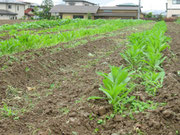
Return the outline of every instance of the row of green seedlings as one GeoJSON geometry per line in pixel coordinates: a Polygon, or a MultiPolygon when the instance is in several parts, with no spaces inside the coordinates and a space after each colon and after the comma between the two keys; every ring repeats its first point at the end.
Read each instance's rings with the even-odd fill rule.
{"type": "Polygon", "coordinates": [[[163,68],[162,69],[162,64],[166,57],[163,56],[162,51],[169,47],[167,43],[171,39],[164,35],[167,29],[165,22],[157,22],[153,28],[153,29],[145,31],[146,32],[136,33],[132,34],[129,38],[130,43],[127,50],[120,54],[124,59],[127,63],[127,67],[123,68],[123,66],[119,67],[114,66],[110,66],[111,71],[109,74],[105,73],[98,72],[97,74],[104,78],[103,82],[104,86],[100,86],[99,90],[103,92],[107,97],[98,97],[94,96],[89,98],[89,100],[94,99],[107,99],[109,103],[113,106],[115,113],[119,113],[125,115],[132,115],[134,112],[137,113],[141,112],[147,109],[156,109],[158,106],[166,104],[164,103],[155,103],[149,100],[145,102],[140,100],[135,96],[130,96],[130,93],[134,93],[135,87],[139,88],[137,87],[140,85],[146,86],[145,87],[146,92],[154,96],[155,96],[159,87],[160,89],[163,85],[163,81],[165,76],[165,72],[163,68]],[[141,80],[138,83],[137,80],[141,80]]]}
{"type": "Polygon", "coordinates": [[[110,21],[103,25],[99,27],[86,29],[80,29],[76,31],[58,32],[60,33],[54,34],[41,34],[43,35],[35,34],[33,35],[31,34],[27,31],[22,34],[23,35],[18,35],[14,38],[0,42],[0,56],[7,54],[10,54],[23,51],[30,49],[36,49],[44,47],[56,45],[59,43],[71,41],[77,39],[84,37],[91,36],[98,34],[101,34],[114,31],[128,26],[132,26],[145,23],[149,23],[147,21],[139,20],[110,20],[110,21]]]}
{"type": "Polygon", "coordinates": [[[177,20],[176,22],[180,24],[180,18],[178,19],[177,20]]]}
{"type": "MultiPolygon", "coordinates": [[[[74,20],[70,20],[72,21],[66,20],[63,21],[65,22],[60,24],[62,25],[58,25],[54,27],[49,28],[47,27],[43,28],[45,29],[36,30],[38,29],[34,30],[29,29],[28,32],[30,34],[41,34],[49,32],[57,33],[61,31],[67,31],[67,30],[69,31],[86,28],[89,27],[87,28],[97,27],[99,26],[110,22],[109,20],[105,20],[101,19],[97,20],[88,20],[80,19],[76,19],[74,20]]],[[[7,32],[4,32],[0,34],[0,37],[5,37],[10,36],[12,38],[14,37],[15,38],[19,35],[24,35],[24,32],[25,34],[27,30],[24,30],[24,29],[20,31],[18,28],[18,30],[16,29],[12,29],[7,32]]]]}
{"type": "Polygon", "coordinates": [[[38,21],[26,22],[17,23],[12,25],[8,24],[7,24],[0,26],[0,33],[1,31],[16,30],[30,29],[45,28],[49,28],[57,26],[62,25],[65,23],[71,22],[73,20],[67,19],[63,20],[59,19],[60,20],[42,20],[38,21]]]}

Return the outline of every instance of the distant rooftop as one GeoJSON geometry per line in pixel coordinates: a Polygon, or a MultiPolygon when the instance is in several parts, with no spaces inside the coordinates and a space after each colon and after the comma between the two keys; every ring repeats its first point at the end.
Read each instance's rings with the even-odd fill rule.
{"type": "Polygon", "coordinates": [[[138,7],[136,6],[103,6],[105,7],[100,7],[101,10],[138,10],[138,7]]]}
{"type": "Polygon", "coordinates": [[[23,2],[18,1],[14,0],[0,0],[0,3],[4,3],[15,4],[20,4],[25,5],[25,3],[23,2]]]}
{"type": "Polygon", "coordinates": [[[82,2],[91,3],[89,4],[97,5],[97,4],[84,0],[62,0],[65,2],[82,2]]]}
{"type": "Polygon", "coordinates": [[[15,13],[5,10],[0,9],[0,15],[17,15],[17,13],[15,13]]]}
{"type": "Polygon", "coordinates": [[[115,6],[122,7],[139,7],[139,5],[132,3],[124,3],[122,4],[117,5],[115,6]]]}
{"type": "Polygon", "coordinates": [[[97,13],[97,12],[99,8],[99,6],[71,6],[67,5],[69,6],[65,5],[57,5],[53,7],[50,11],[52,13],[97,13]]]}

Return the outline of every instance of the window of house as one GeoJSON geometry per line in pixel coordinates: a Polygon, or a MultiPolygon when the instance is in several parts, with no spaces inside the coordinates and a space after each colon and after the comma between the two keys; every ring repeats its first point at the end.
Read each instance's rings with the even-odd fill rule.
{"type": "Polygon", "coordinates": [[[173,0],[173,2],[172,0],[173,4],[180,4],[180,0],[173,0]]]}
{"type": "Polygon", "coordinates": [[[105,13],[112,13],[112,10],[104,10],[105,13]]]}
{"type": "Polygon", "coordinates": [[[89,4],[85,4],[85,6],[89,6],[89,4]]]}
{"type": "Polygon", "coordinates": [[[69,2],[69,5],[74,6],[75,4],[75,2],[69,2]]]}
{"type": "Polygon", "coordinates": [[[19,6],[17,6],[17,11],[19,11],[19,6]]]}
{"type": "Polygon", "coordinates": [[[85,17],[82,15],[73,15],[73,19],[77,19],[78,18],[83,19],[85,17]]]}
{"type": "Polygon", "coordinates": [[[113,10],[104,10],[104,12],[109,13],[113,12],[111,11],[113,10]]]}
{"type": "Polygon", "coordinates": [[[173,13],[172,17],[180,17],[180,13],[178,16],[178,14],[174,15],[173,13]]]}
{"type": "Polygon", "coordinates": [[[12,5],[8,5],[8,9],[12,9],[12,5]]]}

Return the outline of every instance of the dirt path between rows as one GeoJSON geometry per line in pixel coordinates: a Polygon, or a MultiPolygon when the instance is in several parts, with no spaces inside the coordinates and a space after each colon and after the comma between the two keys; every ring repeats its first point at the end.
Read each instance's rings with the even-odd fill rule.
{"type": "Polygon", "coordinates": [[[9,25],[23,22],[31,22],[35,20],[0,20],[0,27],[2,25],[9,24],[9,25]]]}
{"type": "MultiPolygon", "coordinates": [[[[124,135],[128,134],[133,135],[139,134],[136,129],[138,127],[142,133],[149,135],[176,135],[178,131],[180,132],[179,126],[180,124],[180,97],[179,92],[180,88],[179,79],[177,75],[179,54],[179,39],[177,29],[180,33],[180,25],[176,25],[169,23],[167,34],[173,36],[171,47],[172,51],[178,56],[174,58],[171,52],[166,50],[165,54],[173,61],[166,61],[164,65],[167,71],[167,75],[163,89],[159,90],[158,96],[153,98],[153,100],[159,102],[168,102],[167,106],[159,108],[154,111],[146,111],[146,112],[134,115],[134,119],[130,119],[129,117],[124,118],[120,116],[107,120],[105,124],[98,124],[96,120],[105,118],[112,113],[112,109],[106,101],[85,101],[89,96],[96,95],[102,95],[98,89],[102,78],[98,77],[95,71],[100,71],[109,72],[109,64],[119,66],[125,63],[120,56],[119,53],[125,48],[127,36],[134,32],[142,31],[147,29],[152,28],[152,24],[147,24],[123,29],[103,36],[99,35],[94,37],[102,37],[75,48],[65,49],[51,53],[51,48],[47,49],[33,50],[11,56],[14,59],[26,56],[25,59],[15,61],[5,69],[0,71],[0,101],[4,102],[10,107],[20,112],[19,117],[11,118],[0,117],[0,133],[3,135],[11,134],[16,135],[22,134],[23,135],[35,134],[42,135],[91,135],[95,134],[102,135],[124,135]]],[[[9,60],[9,56],[1,58],[0,68],[2,68],[7,64],[5,60],[9,60]]],[[[52,48],[58,48],[61,44],[52,48]]]]}

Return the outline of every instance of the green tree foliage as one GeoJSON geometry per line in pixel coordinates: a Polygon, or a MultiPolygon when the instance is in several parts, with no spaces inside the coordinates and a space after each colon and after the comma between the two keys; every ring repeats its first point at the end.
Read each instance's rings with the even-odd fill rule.
{"type": "Polygon", "coordinates": [[[153,18],[153,15],[151,11],[150,13],[149,13],[144,17],[149,18],[153,18]]]}
{"type": "Polygon", "coordinates": [[[44,19],[50,19],[51,15],[49,11],[50,11],[53,6],[54,5],[52,0],[43,0],[41,6],[42,10],[43,11],[39,13],[39,16],[44,19]]]}

